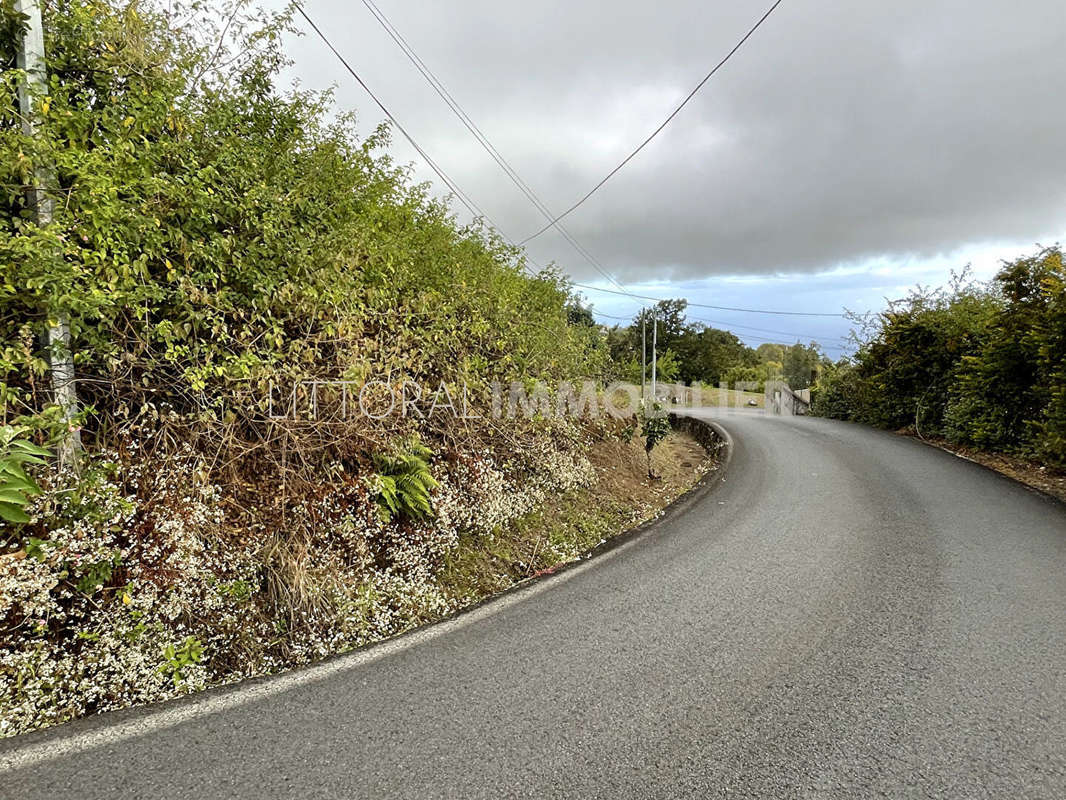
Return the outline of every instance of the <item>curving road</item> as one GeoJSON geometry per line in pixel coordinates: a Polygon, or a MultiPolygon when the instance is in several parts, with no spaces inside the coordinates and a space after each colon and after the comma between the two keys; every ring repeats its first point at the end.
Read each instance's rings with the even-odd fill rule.
{"type": "Polygon", "coordinates": [[[1066,508],[972,464],[909,440],[843,423],[737,414],[720,420],[735,440],[731,464],[710,490],[693,497],[687,508],[612,553],[434,629],[306,672],[157,709],[105,716],[0,744],[0,796],[7,798],[109,797],[483,798],[837,797],[1066,798],[1066,508]]]}

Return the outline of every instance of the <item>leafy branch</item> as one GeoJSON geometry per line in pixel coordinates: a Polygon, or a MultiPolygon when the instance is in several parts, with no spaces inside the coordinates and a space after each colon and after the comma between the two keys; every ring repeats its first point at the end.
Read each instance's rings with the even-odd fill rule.
{"type": "Polygon", "coordinates": [[[41,494],[41,489],[33,478],[24,470],[28,465],[42,466],[48,463],[44,460],[51,455],[49,451],[36,445],[24,438],[30,429],[23,426],[4,425],[0,430],[0,518],[9,523],[18,524],[27,523],[31,520],[25,510],[29,503],[31,497],[41,494]]]}

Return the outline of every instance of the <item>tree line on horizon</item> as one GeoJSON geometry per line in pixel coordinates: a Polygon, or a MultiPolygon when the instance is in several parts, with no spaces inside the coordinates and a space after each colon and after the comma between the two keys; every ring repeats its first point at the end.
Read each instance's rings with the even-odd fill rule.
{"type": "MultiPolygon", "coordinates": [[[[614,378],[640,384],[642,373],[642,356],[647,353],[647,376],[650,381],[653,325],[657,326],[657,378],[662,383],[677,382],[717,387],[722,381],[733,387],[740,383],[751,385],[756,391],[762,391],[767,381],[784,379],[793,389],[808,389],[830,362],[817,343],[764,343],[752,349],[735,334],[686,317],[687,301],[683,299],[667,299],[642,310],[628,326],[616,325],[605,329],[614,378]]],[[[587,324],[592,324],[592,313],[578,308],[574,315],[587,314],[587,324]]]]}

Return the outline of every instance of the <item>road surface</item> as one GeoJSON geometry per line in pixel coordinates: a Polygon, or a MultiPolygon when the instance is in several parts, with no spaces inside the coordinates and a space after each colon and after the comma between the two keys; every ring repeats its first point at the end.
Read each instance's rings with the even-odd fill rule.
{"type": "Polygon", "coordinates": [[[684,511],[621,549],[427,635],[403,640],[371,656],[336,660],[314,681],[257,684],[178,705],[102,717],[0,744],[0,796],[6,798],[203,797],[532,798],[828,797],[1066,798],[1066,508],[972,464],[916,442],[852,425],[816,419],[779,419],[755,413],[721,419],[735,441],[732,460],[722,477],[684,511]]]}

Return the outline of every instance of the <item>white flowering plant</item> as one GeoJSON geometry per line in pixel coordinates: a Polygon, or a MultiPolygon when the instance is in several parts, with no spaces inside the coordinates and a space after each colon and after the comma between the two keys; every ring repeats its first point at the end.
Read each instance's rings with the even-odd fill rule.
{"type": "MultiPolygon", "coordinates": [[[[584,453],[592,439],[574,424],[560,422],[509,442],[484,443],[432,459],[428,446],[412,447],[413,438],[400,440],[428,474],[419,480],[432,513],[382,515],[378,478],[396,462],[333,463],[322,470],[320,482],[291,492],[284,504],[241,502],[234,486],[212,483],[203,457],[188,444],[161,456],[149,431],[86,459],[81,476],[51,475],[41,479],[42,494],[30,499],[20,537],[0,559],[0,734],[13,734],[90,713],[161,700],[201,688],[284,669],[384,638],[446,615],[475,600],[442,583],[442,569],[462,541],[476,542],[541,506],[549,498],[589,484],[595,474],[584,453]]],[[[554,558],[572,557],[563,545],[554,558]]],[[[267,491],[244,488],[266,499],[267,491]]]]}

